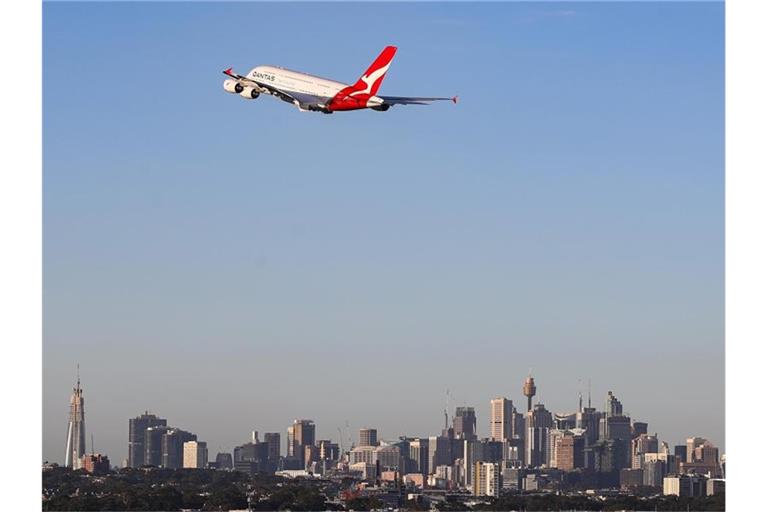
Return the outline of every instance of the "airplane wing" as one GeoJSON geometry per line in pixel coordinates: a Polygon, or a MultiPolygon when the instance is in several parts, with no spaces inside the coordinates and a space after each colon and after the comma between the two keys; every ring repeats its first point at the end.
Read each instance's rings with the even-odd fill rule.
{"type": "Polygon", "coordinates": [[[384,104],[391,105],[427,105],[433,101],[437,101],[450,100],[457,104],[458,96],[450,97],[407,97],[385,96],[379,96],[384,102],[384,104]]]}
{"type": "Polygon", "coordinates": [[[261,82],[236,73],[232,72],[232,67],[222,72],[226,75],[244,84],[253,86],[262,91],[277,97],[282,100],[295,105],[301,110],[313,110],[317,107],[323,107],[332,98],[294,92],[289,92],[276,87],[274,85],[261,82]]]}

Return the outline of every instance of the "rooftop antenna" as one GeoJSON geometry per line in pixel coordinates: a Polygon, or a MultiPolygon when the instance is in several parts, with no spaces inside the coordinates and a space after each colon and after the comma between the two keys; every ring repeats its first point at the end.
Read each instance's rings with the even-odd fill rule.
{"type": "Polygon", "coordinates": [[[450,392],[449,388],[447,388],[446,391],[445,403],[444,412],[444,419],[445,427],[444,427],[447,431],[448,427],[448,415],[447,411],[450,392]]]}
{"type": "Polygon", "coordinates": [[[91,441],[92,449],[91,454],[93,455],[95,454],[94,443],[94,438],[92,432],[91,435],[91,441]]]}
{"type": "Polygon", "coordinates": [[[582,392],[581,391],[581,379],[578,380],[579,384],[579,394],[578,392],[579,400],[579,412],[583,412],[582,392]]]}
{"type": "Polygon", "coordinates": [[[591,377],[588,381],[588,407],[591,408],[591,377]]]}

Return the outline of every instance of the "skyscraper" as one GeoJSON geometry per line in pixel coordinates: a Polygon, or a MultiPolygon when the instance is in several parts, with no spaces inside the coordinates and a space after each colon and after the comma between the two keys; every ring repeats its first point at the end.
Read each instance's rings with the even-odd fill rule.
{"type": "Polygon", "coordinates": [[[543,465],[547,463],[548,459],[547,447],[549,439],[549,430],[552,426],[553,422],[552,415],[543,405],[539,403],[531,410],[526,413],[525,461],[527,465],[535,467],[543,465]]]}
{"type": "Polygon", "coordinates": [[[185,442],[197,440],[197,436],[189,432],[176,428],[171,428],[163,434],[161,443],[162,449],[162,466],[166,468],[177,469],[182,468],[184,455],[183,448],[185,442]]]}
{"type": "Polygon", "coordinates": [[[505,441],[517,436],[523,436],[524,420],[522,414],[518,413],[511,400],[500,397],[491,400],[490,439],[497,441],[505,441]]]}
{"type": "Polygon", "coordinates": [[[474,407],[457,407],[455,416],[453,422],[453,428],[455,437],[459,439],[465,439],[472,440],[476,439],[476,419],[474,407]]]}
{"type": "Polygon", "coordinates": [[[170,430],[170,427],[163,425],[151,426],[145,430],[144,449],[144,461],[143,465],[147,465],[151,466],[160,467],[163,462],[163,437],[166,432],[170,430]]]}
{"type": "Polygon", "coordinates": [[[299,460],[302,468],[305,464],[304,458],[305,450],[304,446],[313,446],[315,443],[315,425],[312,420],[300,419],[296,419],[293,423],[287,430],[288,437],[287,440],[287,456],[295,458],[299,460]]]}
{"type": "Polygon", "coordinates": [[[183,444],[183,468],[203,469],[206,468],[208,461],[208,451],[206,442],[194,441],[188,441],[183,444]]]}
{"type": "Polygon", "coordinates": [[[264,433],[264,440],[268,445],[268,460],[276,463],[280,457],[280,433],[274,432],[264,433]]]}
{"type": "Polygon", "coordinates": [[[364,428],[359,430],[359,446],[375,446],[378,444],[377,435],[377,430],[372,428],[364,428]]]}
{"type": "Polygon", "coordinates": [[[128,467],[137,468],[145,465],[145,442],[146,430],[151,427],[163,426],[167,426],[167,420],[146,412],[138,417],[129,419],[128,467]]]}
{"type": "Polygon", "coordinates": [[[78,366],[77,384],[73,391],[70,401],[70,410],[65,453],[65,466],[78,470],[81,466],[82,457],[86,451],[84,411],[84,400],[79,377],[79,364],[78,366]]]}

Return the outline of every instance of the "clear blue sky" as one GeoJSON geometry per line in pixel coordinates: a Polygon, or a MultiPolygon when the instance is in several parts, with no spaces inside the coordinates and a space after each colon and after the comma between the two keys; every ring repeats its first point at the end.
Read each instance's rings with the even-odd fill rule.
{"type": "Polygon", "coordinates": [[[434,434],[441,427],[446,387],[455,398],[450,405],[475,405],[480,433],[487,436],[489,399],[504,394],[523,406],[522,381],[532,367],[543,403],[554,412],[573,410],[588,378],[600,408],[609,388],[623,401],[626,410],[672,444],[698,434],[724,446],[723,284],[724,66],[723,4],[717,3],[368,4],[46,3],[44,15],[44,459],[63,461],[69,395],[79,361],[85,390],[87,429],[115,464],[127,456],[127,418],[149,409],[200,435],[214,453],[245,441],[250,430],[282,432],[296,416],[315,419],[319,437],[338,439],[337,427],[379,427],[381,437],[434,434]],[[353,82],[387,43],[400,48],[380,92],[391,95],[460,95],[460,103],[325,115],[305,113],[269,97],[249,102],[223,92],[221,70],[231,66],[242,73],[259,64],[274,64],[353,82]]]}

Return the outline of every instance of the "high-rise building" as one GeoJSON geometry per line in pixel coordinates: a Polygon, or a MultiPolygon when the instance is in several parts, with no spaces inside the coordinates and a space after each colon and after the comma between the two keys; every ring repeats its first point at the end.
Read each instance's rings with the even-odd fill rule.
{"type": "Polygon", "coordinates": [[[642,434],[648,434],[648,423],[636,421],[632,423],[632,434],[634,438],[642,434]]]}
{"type": "Polygon", "coordinates": [[[473,440],[477,438],[476,433],[476,419],[474,407],[457,407],[455,416],[453,422],[453,428],[455,437],[459,439],[466,439],[473,440]]]}
{"type": "Polygon", "coordinates": [[[129,419],[128,467],[137,468],[145,465],[145,442],[146,430],[151,427],[162,426],[167,426],[167,420],[158,417],[145,411],[145,413],[138,417],[129,419]]]}
{"type": "Polygon", "coordinates": [[[70,400],[70,407],[65,456],[65,466],[70,468],[79,469],[82,463],[82,458],[86,451],[84,408],[84,399],[79,376],[79,366],[76,386],[73,390],[70,400]]]}
{"type": "Polygon", "coordinates": [[[183,444],[183,467],[185,468],[202,469],[206,467],[208,462],[208,456],[207,443],[199,441],[188,441],[183,444]]]}
{"type": "Polygon", "coordinates": [[[613,395],[612,391],[609,391],[606,400],[606,406],[605,411],[606,417],[618,416],[623,415],[623,407],[620,401],[613,395]]]}
{"type": "Polygon", "coordinates": [[[674,448],[674,455],[680,459],[680,462],[687,462],[687,446],[685,445],[675,445],[674,448]]]}
{"type": "Polygon", "coordinates": [[[489,496],[498,497],[501,485],[500,478],[500,467],[498,463],[476,461],[472,468],[472,494],[475,496],[489,496]]]}
{"type": "Polygon", "coordinates": [[[527,411],[531,411],[533,408],[532,400],[536,393],[536,388],[533,377],[530,374],[524,382],[523,390],[523,394],[527,397],[527,411]]]}
{"type": "Polygon", "coordinates": [[[178,428],[171,428],[165,432],[162,436],[161,444],[162,448],[162,466],[165,468],[178,469],[183,467],[184,453],[184,443],[198,440],[196,435],[178,428]]]}
{"type": "Polygon", "coordinates": [[[264,433],[264,440],[268,445],[268,460],[276,462],[280,459],[280,433],[275,432],[273,433],[264,433]]]}
{"type": "Polygon", "coordinates": [[[453,463],[452,456],[452,444],[451,439],[440,436],[433,436],[428,438],[428,455],[429,473],[433,473],[438,465],[449,465],[453,463]]]}
{"type": "Polygon", "coordinates": [[[145,430],[144,449],[144,460],[143,465],[159,467],[163,464],[163,435],[172,428],[165,425],[158,425],[156,426],[149,427],[145,430]]]}
{"type": "Polygon", "coordinates": [[[545,408],[543,404],[539,403],[531,410],[526,413],[525,464],[535,467],[547,464],[548,460],[547,448],[549,437],[549,431],[553,423],[552,414],[545,408]]]}
{"type": "Polygon", "coordinates": [[[632,454],[631,465],[631,469],[642,469],[645,459],[644,455],[647,453],[658,453],[658,440],[655,435],[641,434],[640,435],[631,440],[631,456],[632,454]]]}
{"type": "Polygon", "coordinates": [[[217,453],[216,458],[216,465],[217,469],[233,469],[233,461],[232,454],[228,453],[217,453]]]}
{"type": "Polygon", "coordinates": [[[319,440],[317,444],[319,452],[319,456],[320,460],[335,461],[339,459],[340,455],[339,445],[328,440],[319,440]]]}
{"type": "Polygon", "coordinates": [[[565,471],[571,471],[584,466],[584,453],[585,439],[584,435],[585,431],[581,429],[566,430],[562,436],[557,436],[555,440],[553,448],[554,454],[551,458],[553,462],[552,466],[565,471]]]}
{"type": "Polygon", "coordinates": [[[524,419],[522,414],[518,413],[511,400],[501,397],[491,400],[490,435],[491,439],[497,441],[505,441],[511,439],[515,436],[522,436],[524,428],[524,419]]]}
{"type": "Polygon", "coordinates": [[[687,462],[680,463],[680,473],[687,473],[694,472],[702,474],[708,474],[712,477],[719,477],[721,474],[719,451],[711,442],[704,438],[696,437],[687,439],[687,462]]]}
{"type": "Polygon", "coordinates": [[[598,440],[601,415],[595,408],[589,407],[581,409],[576,415],[576,427],[579,428],[584,429],[585,445],[588,446],[592,445],[598,440]]]}
{"type": "Polygon", "coordinates": [[[429,439],[416,439],[409,442],[409,457],[411,461],[413,461],[415,471],[423,475],[428,475],[431,471],[429,464],[429,439]]]}
{"type": "Polygon", "coordinates": [[[305,464],[304,456],[305,452],[305,446],[313,446],[315,443],[315,425],[312,420],[300,419],[296,419],[293,423],[287,430],[287,456],[298,459],[302,468],[305,464]]]}
{"type": "Polygon", "coordinates": [[[363,428],[359,430],[359,446],[375,446],[378,444],[377,435],[377,430],[373,428],[363,428]]]}

